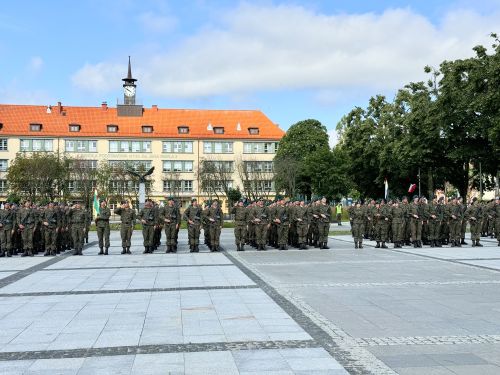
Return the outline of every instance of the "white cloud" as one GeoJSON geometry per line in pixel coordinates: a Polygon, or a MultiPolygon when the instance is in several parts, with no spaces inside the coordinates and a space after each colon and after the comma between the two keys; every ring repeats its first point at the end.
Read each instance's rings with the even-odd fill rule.
{"type": "MultiPolygon", "coordinates": [[[[411,81],[424,79],[423,66],[428,65],[437,66],[441,61],[472,55],[472,47],[478,44],[490,45],[489,33],[496,30],[500,22],[500,12],[483,16],[468,10],[457,10],[446,14],[437,26],[426,18],[408,9],[390,9],[380,14],[320,14],[298,6],[270,6],[262,7],[245,4],[221,16],[221,22],[218,26],[208,27],[185,39],[178,49],[146,57],[141,68],[144,73],[140,82],[144,90],[151,95],[174,98],[197,98],[218,95],[237,95],[263,90],[316,89],[326,93],[345,88],[362,87],[377,90],[393,90],[411,81]]],[[[106,62],[93,65],[86,65],[75,74],[73,81],[79,87],[94,90],[105,90],[116,87],[116,76],[110,75],[116,65],[106,62]]],[[[322,99],[326,101],[336,98],[324,94],[322,99]]]]}
{"type": "Polygon", "coordinates": [[[143,13],[139,15],[138,19],[144,30],[149,32],[160,33],[170,31],[174,29],[177,25],[177,20],[175,17],[163,15],[149,11],[143,13]]]}
{"type": "Polygon", "coordinates": [[[118,83],[122,78],[126,76],[127,66],[123,64],[104,63],[92,64],[87,63],[72,76],[72,82],[76,86],[89,91],[104,92],[110,91],[116,89],[118,83]]]}
{"type": "Polygon", "coordinates": [[[28,67],[28,68],[30,71],[35,73],[40,71],[43,66],[44,61],[43,60],[40,56],[33,56],[29,62],[28,67]]]}

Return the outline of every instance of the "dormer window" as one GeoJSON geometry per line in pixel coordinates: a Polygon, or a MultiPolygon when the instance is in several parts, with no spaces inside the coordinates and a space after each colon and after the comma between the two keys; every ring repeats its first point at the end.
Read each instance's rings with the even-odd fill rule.
{"type": "Polygon", "coordinates": [[[31,123],[30,126],[30,131],[35,132],[40,132],[42,128],[42,124],[36,123],[31,123]]]}
{"type": "Polygon", "coordinates": [[[79,132],[81,128],[81,126],[79,124],[69,124],[69,131],[72,132],[79,132]]]}
{"type": "Polygon", "coordinates": [[[107,132],[110,133],[114,133],[118,132],[118,125],[114,125],[110,124],[112,125],[107,125],[107,132]]]}
{"type": "Polygon", "coordinates": [[[248,131],[250,135],[259,135],[259,128],[248,128],[248,131]]]}
{"type": "Polygon", "coordinates": [[[178,134],[189,134],[189,127],[185,126],[179,126],[178,129],[178,134]]]}
{"type": "Polygon", "coordinates": [[[224,127],[215,127],[213,128],[214,134],[224,134],[224,127]]]}
{"type": "Polygon", "coordinates": [[[142,132],[145,133],[153,133],[153,126],[149,125],[145,125],[143,126],[142,127],[142,132]]]}

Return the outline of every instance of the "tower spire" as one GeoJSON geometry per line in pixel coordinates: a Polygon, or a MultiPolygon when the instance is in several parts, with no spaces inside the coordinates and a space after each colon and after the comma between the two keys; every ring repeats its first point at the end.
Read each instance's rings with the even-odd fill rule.
{"type": "Polygon", "coordinates": [[[131,80],[132,79],[131,66],[131,60],[129,55],[128,57],[128,73],[127,78],[131,80]]]}
{"type": "Polygon", "coordinates": [[[133,84],[133,83],[138,80],[132,77],[131,64],[131,59],[129,55],[128,58],[128,72],[127,77],[122,79],[125,83],[128,83],[133,84]]]}

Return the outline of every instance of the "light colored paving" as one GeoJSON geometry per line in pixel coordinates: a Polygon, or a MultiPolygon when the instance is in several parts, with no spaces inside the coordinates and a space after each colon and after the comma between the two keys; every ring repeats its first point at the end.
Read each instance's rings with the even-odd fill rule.
{"type": "Polygon", "coordinates": [[[250,279],[234,266],[225,266],[201,267],[193,266],[191,267],[161,268],[134,268],[100,269],[57,270],[37,272],[0,289],[0,293],[10,294],[21,293],[81,291],[126,290],[160,288],[175,288],[229,286],[240,286],[255,285],[250,279]]]}
{"type": "Polygon", "coordinates": [[[48,260],[48,257],[39,256],[31,257],[26,257],[15,256],[11,257],[6,257],[0,258],[0,271],[6,271],[4,270],[13,271],[17,271],[24,270],[37,265],[44,262],[48,260]]]}
{"type": "Polygon", "coordinates": [[[9,323],[8,327],[0,331],[1,352],[47,350],[60,350],[96,347],[105,347],[212,342],[295,340],[311,340],[310,336],[260,289],[246,289],[244,290],[206,290],[171,292],[93,295],[65,295],[33,297],[0,298],[0,320],[9,323]]]}
{"type": "Polygon", "coordinates": [[[4,272],[0,272],[0,279],[2,279],[12,275],[16,273],[17,272],[8,272],[2,271],[4,272]]]}
{"type": "Polygon", "coordinates": [[[156,375],[174,374],[205,375],[251,375],[262,374],[291,375],[296,374],[311,375],[318,374],[343,375],[348,373],[323,349],[273,349],[271,350],[257,350],[181,353],[145,354],[83,358],[45,359],[22,361],[8,361],[0,362],[0,371],[1,375],[26,374],[72,374],[77,375],[111,374],[156,375]]]}

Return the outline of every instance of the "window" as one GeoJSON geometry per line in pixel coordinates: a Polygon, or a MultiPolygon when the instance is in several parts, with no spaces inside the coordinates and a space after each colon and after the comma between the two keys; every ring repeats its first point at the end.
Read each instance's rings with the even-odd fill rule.
{"type": "Polygon", "coordinates": [[[248,128],[248,131],[250,135],[258,135],[259,133],[259,128],[248,128]]]}
{"type": "Polygon", "coordinates": [[[115,133],[118,132],[118,125],[107,125],[107,132],[111,133],[115,133]]]}
{"type": "Polygon", "coordinates": [[[234,162],[232,161],[218,161],[204,160],[203,165],[207,167],[208,170],[214,170],[218,172],[231,173],[234,171],[234,162]]]}
{"type": "Polygon", "coordinates": [[[31,123],[30,126],[30,131],[35,132],[40,132],[42,128],[42,124],[35,123],[31,123]]]}
{"type": "Polygon", "coordinates": [[[20,151],[41,151],[48,152],[53,150],[53,140],[51,139],[21,139],[20,142],[20,151]]]}
{"type": "Polygon", "coordinates": [[[79,132],[81,128],[81,126],[79,124],[69,124],[69,131],[72,132],[79,132]]]}
{"type": "Polygon", "coordinates": [[[163,162],[163,172],[192,172],[193,170],[193,161],[188,161],[166,160],[164,161],[163,162]]]}
{"type": "Polygon", "coordinates": [[[109,140],[109,152],[112,153],[147,153],[151,152],[151,141],[129,141],[109,140]]]}
{"type": "Polygon", "coordinates": [[[0,180],[0,192],[3,193],[7,192],[8,188],[7,180],[0,180]]]}
{"type": "Polygon", "coordinates": [[[108,163],[115,171],[121,169],[131,169],[135,171],[146,171],[150,169],[152,164],[152,160],[126,160],[128,161],[120,160],[109,160],[108,163]]]}
{"type": "Polygon", "coordinates": [[[152,133],[153,131],[153,126],[149,125],[146,125],[142,126],[142,132],[145,133],[152,133]]]}
{"type": "Polygon", "coordinates": [[[7,151],[7,146],[8,142],[7,138],[1,138],[0,141],[0,151],[7,151]]]}
{"type": "Polygon", "coordinates": [[[172,192],[176,191],[185,192],[192,192],[193,190],[193,181],[191,180],[163,180],[163,191],[166,192],[172,192]]]}
{"type": "Polygon", "coordinates": [[[204,152],[205,154],[216,153],[233,153],[233,142],[221,142],[205,141],[204,144],[204,152]]]}
{"type": "Polygon", "coordinates": [[[65,151],[68,152],[75,152],[82,153],[97,152],[97,140],[65,140],[65,151]]]}
{"type": "Polygon", "coordinates": [[[163,153],[192,153],[193,151],[193,142],[191,141],[163,141],[162,143],[162,147],[163,153]]]}
{"type": "Polygon", "coordinates": [[[244,142],[244,153],[269,153],[273,154],[276,153],[278,146],[278,142],[244,142]]]}
{"type": "Polygon", "coordinates": [[[274,182],[271,180],[257,180],[253,181],[244,181],[244,188],[247,190],[252,190],[256,192],[256,193],[274,191],[274,182]]]}
{"type": "Polygon", "coordinates": [[[0,172],[3,172],[7,171],[8,165],[8,160],[6,159],[0,159],[0,172]]]}
{"type": "Polygon", "coordinates": [[[82,169],[97,169],[97,164],[98,164],[97,160],[70,160],[70,167],[73,169],[81,170],[82,169]]]}
{"type": "Polygon", "coordinates": [[[178,129],[178,134],[188,134],[189,132],[189,127],[185,126],[179,126],[178,129]]]}
{"type": "Polygon", "coordinates": [[[245,170],[250,173],[255,172],[272,172],[273,170],[273,161],[246,161],[244,162],[245,166],[245,170]]]}
{"type": "Polygon", "coordinates": [[[224,127],[215,127],[213,128],[214,134],[224,134],[224,127]]]}

